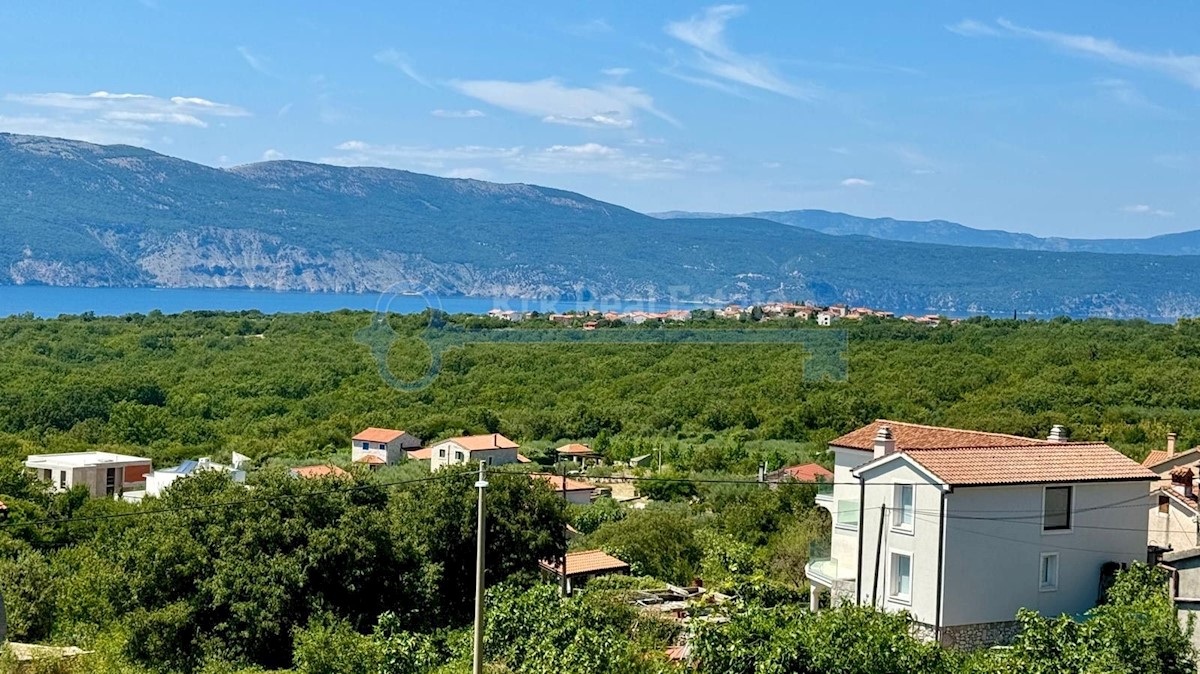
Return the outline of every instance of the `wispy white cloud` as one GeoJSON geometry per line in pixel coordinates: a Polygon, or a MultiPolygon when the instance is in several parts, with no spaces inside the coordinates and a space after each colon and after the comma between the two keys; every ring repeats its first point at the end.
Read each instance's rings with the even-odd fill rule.
{"type": "Polygon", "coordinates": [[[845,178],[839,184],[844,187],[858,188],[863,187],[870,187],[874,185],[873,181],[857,177],[845,178]]]}
{"type": "Polygon", "coordinates": [[[1162,217],[1170,217],[1174,215],[1173,211],[1156,208],[1146,204],[1137,204],[1124,207],[1121,209],[1124,213],[1147,215],[1152,215],[1162,217]]]}
{"type": "Polygon", "coordinates": [[[583,125],[602,127],[627,128],[633,124],[635,112],[645,112],[673,124],[678,124],[672,117],[657,109],[651,96],[636,87],[610,84],[593,87],[570,87],[554,77],[530,82],[520,82],[496,80],[451,81],[451,86],[466,95],[507,110],[539,118],[548,123],[583,125]]]}
{"type": "Polygon", "coordinates": [[[1004,19],[997,19],[994,24],[987,24],[968,19],[947,28],[953,31],[966,36],[1016,37],[1038,41],[1074,54],[1098,59],[1128,68],[1157,73],[1177,80],[1195,89],[1200,89],[1200,55],[1167,53],[1155,53],[1127,48],[1112,40],[1083,34],[1074,34],[1028,28],[1004,19]]]}
{"type": "Polygon", "coordinates": [[[393,67],[400,71],[414,81],[423,86],[432,88],[433,85],[414,68],[406,55],[392,48],[388,48],[378,52],[374,55],[374,59],[379,63],[393,67]]]}
{"type": "Polygon", "coordinates": [[[565,26],[565,31],[573,35],[581,37],[594,37],[607,34],[613,32],[613,28],[609,22],[603,18],[594,18],[589,20],[583,21],[565,26]]]}
{"type": "Polygon", "coordinates": [[[243,117],[250,114],[240,107],[196,97],[180,97],[162,98],[150,95],[98,91],[90,94],[50,93],[6,94],[3,100],[25,106],[47,110],[46,114],[20,117],[25,128],[33,126],[55,129],[70,130],[75,138],[121,142],[145,141],[145,132],[156,126],[187,126],[201,128],[207,127],[211,118],[243,117]]]}
{"type": "Polygon", "coordinates": [[[601,69],[601,73],[608,76],[618,78],[626,76],[633,71],[629,68],[623,67],[613,67],[609,68],[601,69]]]}
{"type": "Polygon", "coordinates": [[[461,119],[478,118],[486,116],[484,112],[476,109],[459,110],[433,109],[430,114],[436,117],[452,119],[461,119]]]}
{"type": "Polygon", "coordinates": [[[271,148],[264,151],[262,155],[262,161],[275,161],[285,159],[285,154],[273,148],[271,148]]]}
{"type": "Polygon", "coordinates": [[[263,75],[270,76],[274,76],[269,67],[266,59],[252,52],[248,47],[242,46],[238,46],[237,51],[250,68],[263,75]]]}
{"type": "Polygon", "coordinates": [[[554,145],[539,148],[468,146],[444,148],[383,145],[374,145],[360,141],[348,141],[335,147],[341,154],[321,160],[326,162],[344,165],[375,165],[428,171],[450,177],[490,177],[498,171],[538,174],[594,174],[629,180],[648,180],[673,178],[689,173],[717,171],[720,167],[720,158],[696,152],[675,157],[655,154],[639,148],[635,150],[597,143],[586,143],[575,145],[554,145]]]}
{"type": "Polygon", "coordinates": [[[799,99],[815,98],[815,91],[788,81],[778,74],[762,59],[742,54],[728,45],[724,34],[728,21],[743,14],[746,6],[729,4],[710,7],[703,12],[681,21],[669,22],[665,27],[666,34],[694,48],[694,59],[690,67],[716,80],[705,78],[687,80],[709,86],[725,81],[799,99]]]}

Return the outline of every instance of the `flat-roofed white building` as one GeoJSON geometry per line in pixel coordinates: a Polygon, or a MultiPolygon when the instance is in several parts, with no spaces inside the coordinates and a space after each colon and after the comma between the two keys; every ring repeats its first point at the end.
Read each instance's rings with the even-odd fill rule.
{"type": "Polygon", "coordinates": [[[31,455],[25,460],[25,466],[34,471],[37,478],[52,485],[55,490],[65,491],[77,486],[85,486],[93,497],[120,496],[126,491],[144,487],[147,474],[152,470],[151,459],[100,451],[31,455]]]}

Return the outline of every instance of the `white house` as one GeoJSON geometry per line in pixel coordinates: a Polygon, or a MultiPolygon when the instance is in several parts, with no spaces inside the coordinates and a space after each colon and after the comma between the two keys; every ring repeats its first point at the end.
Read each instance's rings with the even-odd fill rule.
{"type": "Polygon", "coordinates": [[[1023,607],[1048,615],[1079,614],[1095,606],[1103,566],[1146,560],[1147,485],[1156,475],[1103,443],[1067,443],[1059,426],[1047,440],[880,420],[830,442],[835,462],[833,490],[818,493],[817,502],[834,514],[829,553],[810,560],[805,572],[812,583],[813,608],[822,589],[833,590],[835,601],[851,601],[911,613],[921,633],[946,645],[973,647],[1002,643],[1016,635],[1016,612],[1023,607]]]}
{"type": "Polygon", "coordinates": [[[352,437],[351,461],[373,466],[390,465],[404,461],[407,457],[407,451],[421,448],[421,440],[405,431],[370,427],[352,437]]]}
{"type": "Polygon", "coordinates": [[[152,471],[145,476],[145,490],[126,491],[122,499],[131,502],[139,502],[146,496],[158,497],[172,484],[180,478],[207,471],[228,473],[231,480],[236,483],[244,483],[246,478],[246,471],[241,468],[246,458],[234,453],[234,466],[226,465],[211,461],[210,457],[202,457],[197,460],[186,460],[174,467],[152,471]]]}
{"type": "Polygon", "coordinates": [[[144,485],[147,473],[151,472],[151,459],[98,451],[83,452],[33,455],[28,456],[25,462],[26,467],[34,470],[37,478],[52,485],[54,489],[64,491],[76,486],[85,486],[93,497],[110,496],[120,496],[126,491],[136,489],[144,485]]]}
{"type": "Polygon", "coordinates": [[[817,321],[819,326],[827,327],[831,325],[833,320],[833,315],[830,313],[824,311],[817,314],[817,321]]]}
{"type": "Polygon", "coordinates": [[[1152,450],[1143,461],[1142,465],[1158,475],[1160,479],[1150,487],[1152,492],[1148,522],[1148,544],[1161,551],[1169,550],[1178,551],[1193,549],[1200,545],[1200,506],[1198,502],[1196,478],[1200,470],[1200,446],[1181,452],[1176,452],[1177,434],[1169,433],[1167,439],[1166,450],[1152,450]]]}
{"type": "Polygon", "coordinates": [[[595,485],[566,477],[549,473],[530,473],[532,478],[543,480],[555,491],[561,494],[568,503],[583,505],[591,504],[595,500],[596,490],[595,485]]]}
{"type": "Polygon", "coordinates": [[[518,453],[519,445],[501,434],[492,434],[457,437],[444,440],[430,447],[430,468],[433,472],[447,465],[470,463],[474,464],[480,461],[486,461],[491,465],[501,465],[520,462],[518,453]]]}

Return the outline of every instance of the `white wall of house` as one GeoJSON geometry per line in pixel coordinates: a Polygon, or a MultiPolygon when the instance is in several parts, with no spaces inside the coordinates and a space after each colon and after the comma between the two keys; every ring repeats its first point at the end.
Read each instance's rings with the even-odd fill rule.
{"type": "Polygon", "coordinates": [[[490,465],[503,465],[518,462],[517,456],[518,450],[514,448],[506,449],[493,449],[469,451],[453,441],[447,440],[432,446],[430,459],[432,472],[449,465],[470,463],[474,464],[480,461],[489,461],[490,465]]]}
{"type": "Polygon", "coordinates": [[[1150,496],[1150,506],[1148,510],[1148,544],[1180,551],[1200,546],[1200,525],[1196,520],[1196,514],[1191,508],[1168,496],[1155,493],[1150,496]],[[1164,500],[1160,507],[1160,499],[1164,500]]]}
{"type": "Polygon", "coordinates": [[[835,452],[833,497],[828,502],[817,501],[830,510],[833,523],[830,548],[830,557],[837,562],[837,577],[846,579],[855,578],[858,552],[858,524],[859,504],[861,491],[856,477],[851,474],[852,469],[871,460],[873,456],[873,452],[839,448],[835,452]]]}
{"type": "Polygon", "coordinates": [[[144,484],[144,474],[150,470],[151,463],[149,459],[104,453],[92,453],[84,452],[53,455],[30,455],[24,464],[34,471],[37,478],[49,483],[56,491],[65,491],[77,486],[85,486],[93,497],[101,497],[109,495],[118,496],[127,490],[136,489],[144,484]],[[98,454],[102,457],[94,460],[87,458],[98,454]],[[111,471],[112,482],[110,495],[109,471],[111,471]]]}
{"type": "Polygon", "coordinates": [[[1092,608],[1097,600],[1101,566],[1110,561],[1127,563],[1146,560],[1146,511],[1138,499],[1148,499],[1147,482],[1080,483],[1072,485],[1072,527],[1068,532],[1043,531],[1041,518],[1045,485],[958,488],[948,497],[946,534],[943,625],[949,626],[1013,620],[1018,608],[1036,609],[1044,615],[1077,614],[1092,608]],[[1057,554],[1058,579],[1056,589],[1048,590],[1039,587],[1042,553],[1057,554]],[[1007,517],[1006,522],[965,518],[1007,517]],[[1129,507],[1104,507],[1119,504],[1129,507]]]}
{"type": "Polygon", "coordinates": [[[352,440],[351,460],[355,462],[359,461],[365,456],[374,456],[384,461],[389,465],[401,462],[407,459],[406,451],[420,448],[421,440],[408,433],[405,433],[391,441],[385,443],[362,440],[352,440]]]}
{"type": "Polygon", "coordinates": [[[942,486],[904,461],[891,461],[868,472],[863,503],[861,574],[859,578],[859,594],[861,603],[887,610],[910,612],[918,622],[934,625],[937,613],[938,555],[941,528],[939,517],[943,492],[942,486]],[[909,559],[909,590],[906,597],[900,594],[894,567],[898,555],[909,559]],[[903,521],[900,515],[903,510],[898,500],[899,485],[912,486],[912,505],[903,521]]]}

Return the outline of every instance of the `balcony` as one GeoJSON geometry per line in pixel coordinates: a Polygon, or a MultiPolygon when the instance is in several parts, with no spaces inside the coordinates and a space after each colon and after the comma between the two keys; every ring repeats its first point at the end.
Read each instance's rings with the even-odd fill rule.
{"type": "Polygon", "coordinates": [[[854,580],[855,570],[852,564],[842,564],[830,554],[830,541],[813,541],[809,547],[809,560],[805,568],[806,575],[810,581],[828,588],[843,585],[839,581],[854,580]]]}
{"type": "Polygon", "coordinates": [[[816,484],[816,494],[815,498],[818,504],[829,504],[833,503],[834,487],[833,482],[829,482],[818,480],[816,484]]]}

